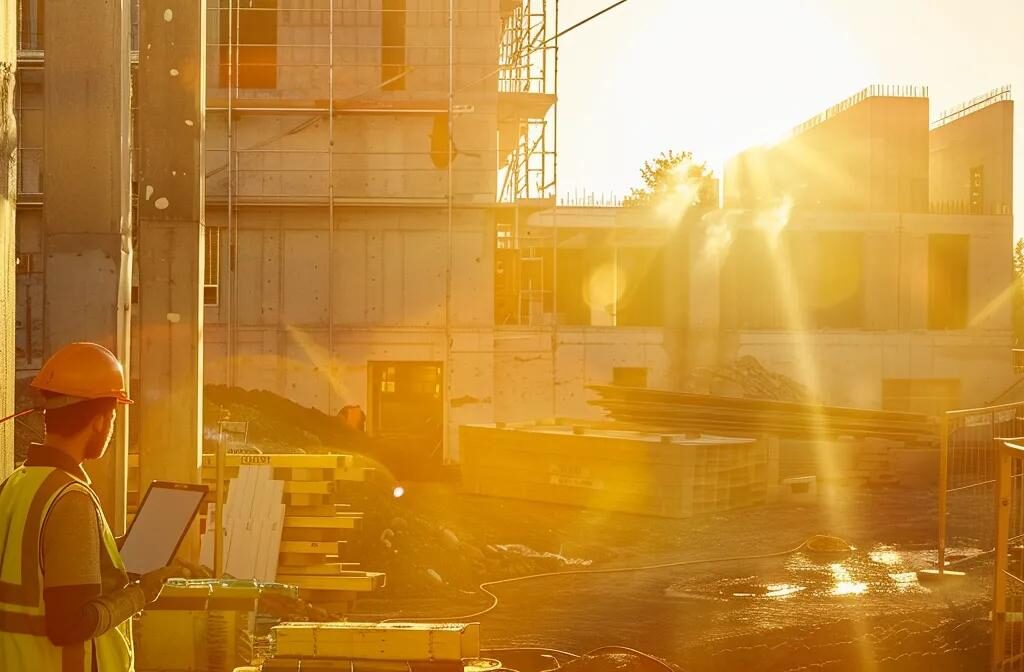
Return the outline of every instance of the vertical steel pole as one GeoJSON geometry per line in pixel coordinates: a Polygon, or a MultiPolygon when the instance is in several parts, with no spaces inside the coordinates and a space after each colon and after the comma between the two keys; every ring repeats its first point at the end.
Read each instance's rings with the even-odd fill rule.
{"type": "Polygon", "coordinates": [[[944,413],[941,417],[940,426],[940,451],[938,493],[939,497],[938,508],[938,571],[940,575],[944,574],[945,566],[947,524],[948,492],[947,486],[948,476],[948,455],[949,421],[948,415],[944,413]]]}
{"type": "Polygon", "coordinates": [[[221,425],[218,438],[215,469],[216,473],[215,478],[215,517],[214,540],[214,578],[220,578],[224,571],[224,560],[223,556],[224,540],[224,505],[226,481],[225,476],[226,447],[223,427],[221,425]]]}
{"type": "Polygon", "coordinates": [[[1013,457],[1008,446],[999,444],[998,449],[998,469],[996,493],[997,510],[992,611],[992,646],[991,657],[992,669],[997,669],[1005,656],[1006,610],[1006,575],[1008,560],[1007,553],[1010,523],[1012,486],[1011,482],[1013,457]]]}

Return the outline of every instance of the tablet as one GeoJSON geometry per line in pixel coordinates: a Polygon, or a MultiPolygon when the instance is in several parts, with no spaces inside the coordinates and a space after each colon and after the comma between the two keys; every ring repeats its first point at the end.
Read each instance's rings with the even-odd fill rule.
{"type": "Polygon", "coordinates": [[[146,492],[122,545],[120,553],[127,573],[132,576],[138,576],[168,566],[172,561],[187,532],[196,516],[208,491],[208,487],[203,485],[154,481],[146,492]]]}

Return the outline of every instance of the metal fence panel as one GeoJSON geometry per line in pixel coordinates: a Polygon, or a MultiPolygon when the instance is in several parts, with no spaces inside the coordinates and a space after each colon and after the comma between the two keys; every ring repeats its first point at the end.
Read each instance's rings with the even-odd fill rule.
{"type": "Polygon", "coordinates": [[[954,556],[970,556],[991,552],[995,547],[995,496],[998,471],[999,439],[1024,435],[1024,402],[975,409],[952,411],[945,414],[940,432],[939,524],[938,556],[939,568],[944,569],[954,556]]]}

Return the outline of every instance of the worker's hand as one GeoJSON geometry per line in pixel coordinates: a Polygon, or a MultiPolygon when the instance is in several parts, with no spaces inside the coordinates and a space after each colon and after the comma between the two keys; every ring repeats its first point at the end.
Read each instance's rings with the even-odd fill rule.
{"type": "Polygon", "coordinates": [[[139,584],[143,591],[147,603],[152,603],[158,599],[165,583],[168,579],[181,576],[180,568],[171,566],[162,568],[148,573],[141,576],[139,580],[139,584]]]}

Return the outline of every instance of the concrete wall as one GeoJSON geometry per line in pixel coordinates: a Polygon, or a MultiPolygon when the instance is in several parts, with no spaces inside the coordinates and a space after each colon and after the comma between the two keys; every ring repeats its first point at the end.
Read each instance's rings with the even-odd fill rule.
{"type": "Polygon", "coordinates": [[[981,108],[977,111],[937,127],[930,132],[930,178],[929,199],[934,210],[943,211],[975,212],[979,214],[1012,214],[1013,197],[1013,101],[1005,100],[981,108]],[[971,171],[976,168],[982,169],[982,200],[972,208],[971,171]]]}
{"type": "Polygon", "coordinates": [[[859,272],[864,300],[862,325],[852,328],[807,330],[805,316],[806,296],[813,288],[785,281],[792,268],[774,258],[770,245],[757,252],[764,260],[765,275],[749,278],[750,284],[745,291],[780,302],[774,309],[781,321],[776,329],[737,329],[721,322],[722,288],[728,248],[713,255],[706,244],[722,228],[734,233],[764,226],[765,217],[749,212],[723,212],[708,216],[692,242],[691,342],[688,354],[692,362],[705,365],[749,355],[811,387],[828,403],[879,406],[883,378],[960,379],[963,405],[984,404],[1014,380],[1008,357],[1011,344],[1011,281],[1012,218],[1003,216],[909,215],[795,214],[777,224],[781,233],[808,231],[860,231],[863,235],[863,265],[859,272]],[[928,330],[929,274],[929,236],[933,234],[959,234],[968,236],[967,327],[954,330],[928,330]]]}
{"type": "Polygon", "coordinates": [[[497,328],[494,338],[494,421],[519,422],[551,417],[600,418],[602,412],[587,403],[594,397],[585,386],[596,384],[611,384],[614,367],[635,367],[648,369],[648,386],[655,388],[670,387],[669,373],[670,367],[662,330],[655,328],[559,328],[555,334],[547,330],[524,327],[497,328]]]}
{"type": "MultiPolygon", "coordinates": [[[[295,401],[333,414],[349,403],[367,406],[368,361],[446,361],[445,307],[447,250],[446,211],[427,208],[338,208],[333,253],[328,243],[325,214],[321,208],[261,208],[243,209],[238,217],[238,256],[235,274],[222,274],[221,305],[206,308],[206,381],[274,391],[295,401]],[[230,356],[226,331],[232,278],[238,278],[236,314],[237,350],[230,356]],[[329,349],[328,264],[334,264],[334,349],[329,349]]],[[[489,210],[459,209],[454,226],[451,307],[447,335],[451,336],[449,425],[454,429],[460,424],[491,420],[493,349],[493,227],[489,210]]],[[[226,221],[223,209],[210,209],[207,225],[222,227],[226,221]]],[[[221,245],[221,268],[227,269],[228,245],[221,245]]]]}
{"type": "Polygon", "coordinates": [[[756,148],[743,153],[728,162],[725,169],[725,207],[763,207],[788,197],[795,207],[829,211],[884,212],[928,212],[928,98],[918,97],[870,96],[818,122],[806,124],[789,138],[770,148],[756,148]]]}
{"type": "MultiPolygon", "coordinates": [[[[334,23],[335,95],[338,100],[371,98],[398,101],[430,98],[444,100],[448,89],[448,26],[447,5],[431,0],[405,0],[406,85],[404,90],[376,91],[382,79],[382,0],[365,0],[360,2],[335,2],[334,23]]],[[[253,99],[278,97],[296,100],[324,99],[327,91],[330,36],[326,2],[293,2],[280,2],[277,25],[278,48],[256,60],[260,62],[276,61],[277,89],[270,95],[263,89],[241,89],[238,98],[253,99]]],[[[496,69],[501,26],[498,0],[459,0],[454,28],[456,88],[461,88],[485,77],[496,69]]],[[[221,85],[224,65],[220,45],[226,42],[226,32],[222,39],[221,12],[209,11],[207,28],[210,45],[207,68],[211,100],[224,99],[227,92],[221,85]]]]}

